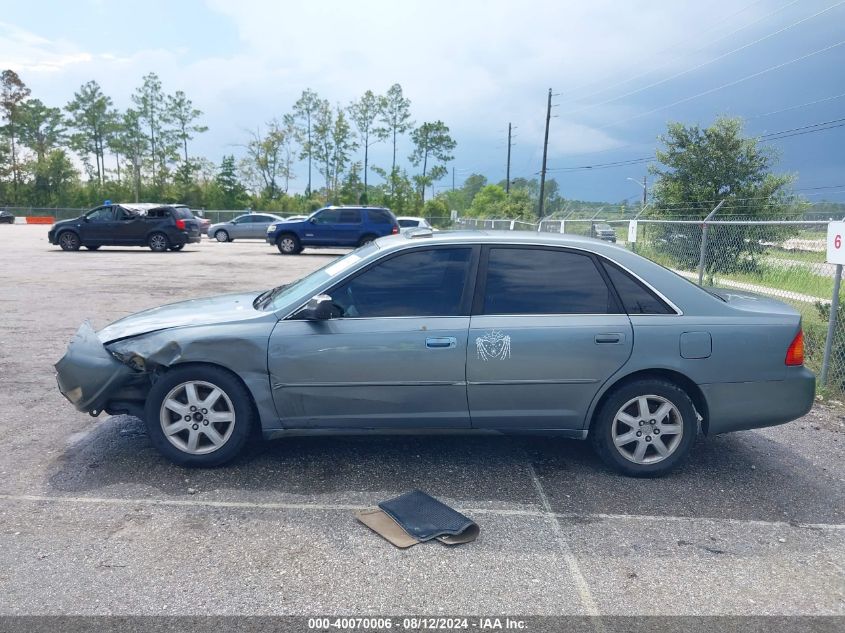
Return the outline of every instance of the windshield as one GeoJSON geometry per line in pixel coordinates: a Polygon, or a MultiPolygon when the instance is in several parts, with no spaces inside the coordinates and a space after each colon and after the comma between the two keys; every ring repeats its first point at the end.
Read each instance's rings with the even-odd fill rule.
{"type": "Polygon", "coordinates": [[[343,257],[332,261],[316,271],[290,284],[276,287],[261,294],[256,298],[253,305],[257,309],[267,311],[274,311],[282,308],[292,302],[299,301],[305,301],[315,294],[318,289],[328,282],[351,268],[378,248],[375,244],[370,243],[355,250],[343,257]]]}
{"type": "Polygon", "coordinates": [[[415,227],[419,226],[419,221],[410,219],[398,219],[398,223],[400,227],[415,227]]]}

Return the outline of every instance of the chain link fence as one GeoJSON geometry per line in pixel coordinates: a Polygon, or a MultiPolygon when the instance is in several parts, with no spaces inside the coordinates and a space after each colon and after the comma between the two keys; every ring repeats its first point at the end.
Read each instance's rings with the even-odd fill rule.
{"type": "MultiPolygon", "coordinates": [[[[628,241],[630,220],[608,219],[552,219],[533,224],[503,220],[458,219],[458,227],[515,230],[531,230],[542,233],[563,233],[601,238],[634,251],[672,270],[693,282],[702,285],[751,292],[776,298],[789,304],[801,313],[805,339],[806,365],[821,375],[837,267],[826,262],[826,245],[827,221],[783,220],[710,220],[705,223],[700,217],[677,220],[636,220],[635,241],[628,241]]],[[[845,319],[837,317],[831,339],[826,385],[818,385],[832,394],[845,395],[845,319]]]]}

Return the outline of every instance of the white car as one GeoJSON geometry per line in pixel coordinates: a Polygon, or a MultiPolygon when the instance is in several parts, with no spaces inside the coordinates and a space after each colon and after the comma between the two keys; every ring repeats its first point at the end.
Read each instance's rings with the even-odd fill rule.
{"type": "Polygon", "coordinates": [[[400,233],[404,233],[413,228],[427,228],[437,232],[437,229],[431,226],[429,222],[426,219],[418,217],[403,216],[396,218],[400,228],[400,233]]]}

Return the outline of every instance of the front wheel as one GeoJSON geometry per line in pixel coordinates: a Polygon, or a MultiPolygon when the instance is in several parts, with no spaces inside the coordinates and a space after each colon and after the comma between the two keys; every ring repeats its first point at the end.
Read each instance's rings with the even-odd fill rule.
{"type": "Polygon", "coordinates": [[[593,447],[605,463],[624,474],[639,477],[660,476],[674,469],[688,457],[697,434],[698,422],[694,406],[687,394],[675,384],[660,380],[640,380],[616,389],[600,408],[590,432],[593,447]]]}
{"type": "Polygon", "coordinates": [[[166,235],[160,232],[156,232],[151,235],[148,240],[148,247],[154,252],[165,252],[169,247],[169,242],[166,235]]]}
{"type": "Polygon", "coordinates": [[[279,237],[276,243],[278,249],[281,254],[286,255],[299,254],[302,249],[299,239],[294,234],[286,234],[279,237]]]}
{"type": "Polygon", "coordinates": [[[148,395],[145,410],[146,425],[151,441],[162,454],[175,463],[186,466],[212,467],[231,460],[242,450],[255,424],[255,415],[250,396],[245,386],[232,374],[222,368],[206,366],[190,366],[171,370],[163,375],[153,386],[148,395]]]}
{"type": "Polygon", "coordinates": [[[215,232],[214,236],[217,241],[222,243],[229,241],[229,236],[226,230],[219,230],[215,232]]]}
{"type": "Polygon", "coordinates": [[[72,231],[66,231],[59,235],[58,242],[63,251],[78,251],[81,246],[81,242],[77,234],[72,231]]]}

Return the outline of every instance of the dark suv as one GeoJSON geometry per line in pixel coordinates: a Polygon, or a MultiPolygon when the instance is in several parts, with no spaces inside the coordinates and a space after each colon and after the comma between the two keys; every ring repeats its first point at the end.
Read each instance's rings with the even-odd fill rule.
{"type": "Polygon", "coordinates": [[[379,237],[399,233],[399,226],[395,217],[388,208],[352,206],[335,207],[331,206],[316,211],[306,219],[299,221],[289,221],[274,223],[267,230],[266,241],[271,244],[275,244],[282,254],[299,254],[304,247],[353,247],[365,244],[379,237]]]}
{"type": "Polygon", "coordinates": [[[193,216],[189,208],[183,205],[149,205],[107,204],[96,208],[77,218],[57,222],[48,233],[49,243],[59,245],[66,251],[76,251],[82,246],[94,251],[101,246],[147,246],[155,252],[174,251],[180,250],[188,243],[201,242],[200,224],[193,216]]]}

